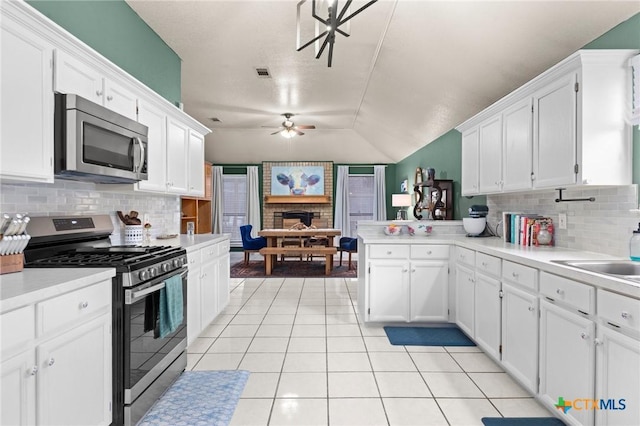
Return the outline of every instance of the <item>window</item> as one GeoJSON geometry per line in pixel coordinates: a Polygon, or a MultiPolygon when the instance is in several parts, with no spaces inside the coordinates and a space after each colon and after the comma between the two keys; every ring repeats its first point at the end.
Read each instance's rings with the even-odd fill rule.
{"type": "Polygon", "coordinates": [[[373,202],[374,184],[374,175],[349,175],[348,179],[349,191],[349,211],[351,236],[357,235],[357,221],[374,219],[374,206],[373,202]]]}
{"type": "Polygon", "coordinates": [[[223,175],[223,221],[222,232],[231,234],[230,241],[232,245],[236,246],[241,245],[241,237],[239,227],[247,223],[247,208],[246,204],[247,196],[247,182],[246,175],[223,175]]]}

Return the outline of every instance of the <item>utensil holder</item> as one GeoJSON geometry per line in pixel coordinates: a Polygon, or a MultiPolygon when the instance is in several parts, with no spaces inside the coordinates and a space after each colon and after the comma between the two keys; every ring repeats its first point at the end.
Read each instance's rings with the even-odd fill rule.
{"type": "Polygon", "coordinates": [[[125,225],[124,242],[125,245],[136,245],[142,243],[144,234],[143,225],[125,225]]]}

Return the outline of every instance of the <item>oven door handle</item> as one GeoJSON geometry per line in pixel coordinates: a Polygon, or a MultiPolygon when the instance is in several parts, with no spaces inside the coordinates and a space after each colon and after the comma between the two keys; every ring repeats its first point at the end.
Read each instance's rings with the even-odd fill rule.
{"type": "MultiPolygon", "coordinates": [[[[128,289],[125,293],[125,303],[130,304],[135,303],[143,297],[149,294],[160,290],[165,287],[165,277],[159,283],[141,290],[133,292],[128,289]]],[[[187,274],[189,270],[185,269],[179,274],[183,279],[187,274]]],[[[177,273],[173,276],[178,275],[177,273]]]]}
{"type": "Polygon", "coordinates": [[[134,302],[138,300],[140,298],[149,294],[157,291],[165,287],[165,285],[164,281],[156,285],[146,288],[146,289],[134,292],[131,293],[131,301],[134,302]]]}

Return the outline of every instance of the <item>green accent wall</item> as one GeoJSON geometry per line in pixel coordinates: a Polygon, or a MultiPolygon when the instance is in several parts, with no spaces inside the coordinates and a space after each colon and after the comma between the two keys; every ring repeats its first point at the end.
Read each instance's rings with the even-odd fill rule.
{"type": "MultiPolygon", "coordinates": [[[[432,167],[436,169],[436,178],[454,180],[454,219],[460,219],[466,216],[470,205],[477,204],[486,204],[486,196],[462,197],[460,185],[461,181],[461,135],[457,130],[452,129],[430,143],[399,162],[396,166],[396,179],[399,183],[402,179],[408,179],[410,188],[414,181],[414,174],[417,167],[425,168],[432,167]]],[[[585,49],[640,49],[640,12],[626,21],[621,23],[583,47],[585,49]]],[[[640,184],[640,132],[638,126],[634,126],[632,138],[633,144],[633,184],[640,184]]]]}
{"type": "Polygon", "coordinates": [[[176,106],[181,100],[181,61],[177,54],[139,17],[124,0],[27,0],[27,3],[52,20],[163,97],[176,106]]]}
{"type": "MultiPolygon", "coordinates": [[[[417,167],[425,168],[434,168],[436,172],[436,179],[453,179],[453,198],[454,220],[459,220],[463,217],[468,216],[468,207],[474,204],[486,204],[486,196],[461,197],[461,133],[453,129],[396,164],[396,179],[398,183],[406,178],[411,189],[415,182],[415,172],[417,167]]],[[[411,209],[408,219],[414,219],[411,209]]]]}

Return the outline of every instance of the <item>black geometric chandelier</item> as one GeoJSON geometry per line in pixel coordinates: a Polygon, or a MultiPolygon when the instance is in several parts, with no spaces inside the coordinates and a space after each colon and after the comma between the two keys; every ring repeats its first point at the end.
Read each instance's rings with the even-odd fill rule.
{"type": "Polygon", "coordinates": [[[311,0],[312,16],[316,21],[316,28],[315,37],[309,41],[301,45],[300,42],[300,12],[301,6],[308,0],[303,0],[298,3],[297,10],[297,43],[296,50],[300,51],[316,42],[316,59],[318,60],[328,45],[328,67],[332,67],[332,59],[336,33],[338,33],[346,37],[350,36],[348,29],[344,30],[339,27],[347,23],[347,29],[351,19],[370,6],[379,0],[373,0],[368,2],[354,12],[350,14],[350,7],[353,0],[347,0],[341,10],[338,4],[338,0],[330,0],[326,1],[318,0],[311,0]],[[322,3],[327,3],[328,17],[324,19],[317,15],[317,2],[322,3]],[[323,43],[319,47],[317,42],[325,36],[323,43]],[[324,29],[321,33],[319,29],[322,26],[324,29]]]}

